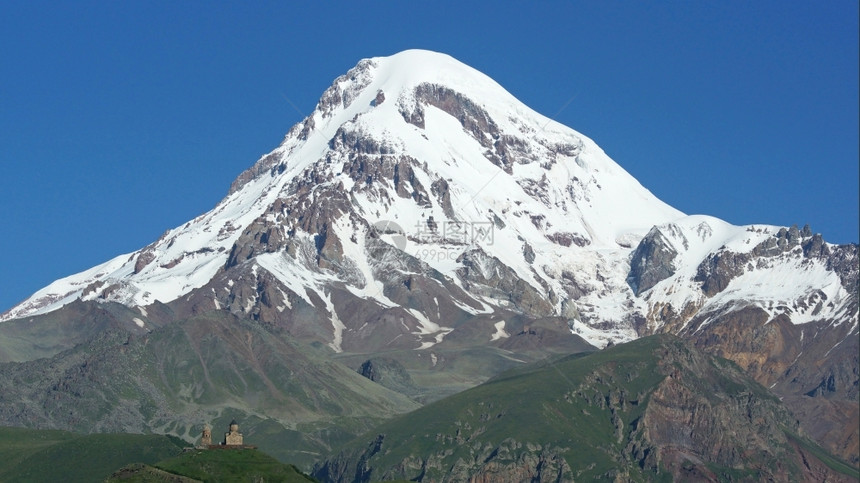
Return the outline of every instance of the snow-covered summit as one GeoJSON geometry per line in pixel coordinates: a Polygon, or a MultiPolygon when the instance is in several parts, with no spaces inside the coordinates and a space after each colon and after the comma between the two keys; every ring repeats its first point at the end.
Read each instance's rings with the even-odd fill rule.
{"type": "MultiPolygon", "coordinates": [[[[282,143],[239,176],[216,208],[168,232],[150,245],[49,285],[1,316],[0,321],[53,311],[76,299],[119,302],[133,307],[184,300],[202,310],[206,307],[289,321],[297,303],[312,307],[324,320],[327,342],[338,351],[368,323],[359,312],[343,313],[343,295],[396,313],[416,347],[431,347],[456,328],[452,320],[487,317],[488,341],[499,331],[501,314],[566,318],[572,329],[595,344],[631,339],[669,322],[667,306],[686,310],[685,321],[702,308],[731,306],[750,300],[769,310],[822,294],[829,300],[816,314],[838,314],[848,297],[846,277],[817,261],[816,284],[795,284],[772,296],[760,283],[756,289],[738,288],[738,279],[767,277],[789,265],[786,249],[778,252],[784,259],[753,263],[751,251],[783,236],[778,228],[736,227],[710,217],[687,216],[658,199],[602,151],[591,139],[528,108],[490,78],[445,54],[412,49],[391,56],[365,59],[333,82],[309,116],[289,130],[282,143]],[[404,286],[422,285],[423,300],[397,293],[404,286]],[[719,271],[729,252],[739,261],[729,274],[719,271]],[[380,247],[396,247],[395,263],[380,255],[380,247]],[[274,284],[262,295],[263,278],[274,284]]],[[[813,242],[811,233],[792,235],[790,248],[813,242]]],[[[762,247],[753,255],[775,257],[776,252],[762,247]]]]}

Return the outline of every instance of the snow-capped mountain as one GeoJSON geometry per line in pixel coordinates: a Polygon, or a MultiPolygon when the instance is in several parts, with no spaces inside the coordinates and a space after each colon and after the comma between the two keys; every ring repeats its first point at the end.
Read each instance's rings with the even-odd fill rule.
{"type": "MultiPolygon", "coordinates": [[[[703,289],[702,267],[720,253],[747,254],[779,233],[779,226],[734,227],[712,217],[687,216],[657,199],[604,153],[592,140],[527,108],[491,79],[446,55],[412,49],[389,57],[363,60],[326,90],[314,112],[289,132],[281,145],[236,179],[228,196],[211,211],[167,232],[151,245],[49,285],[3,315],[1,321],[49,312],[73,300],[113,300],[133,307],[175,301],[241,265],[272,275],[289,293],[316,307],[307,292],[317,292],[331,316],[331,344],[338,346],[338,317],[326,292],[333,286],[341,286],[355,296],[387,307],[400,305],[386,296],[375,244],[386,241],[422,267],[418,271],[436,270],[463,293],[452,298],[467,312],[479,315],[499,306],[536,316],[566,316],[573,330],[598,345],[637,338],[636,317],[646,317],[649,332],[660,329],[666,318],[650,315],[657,307],[692,308],[699,313],[738,303],[760,305],[772,316],[787,311],[795,324],[829,316],[857,320],[856,306],[845,305],[854,293],[825,262],[786,256],[740,267],[722,291],[703,289]],[[514,279],[540,302],[523,306],[493,280],[514,279]],[[648,246],[666,251],[656,264],[639,243],[648,234],[648,246]],[[633,270],[645,270],[640,280],[631,272],[631,252],[633,270]]],[[[418,334],[443,334],[446,323],[419,307],[407,307],[423,329],[418,334]]],[[[214,306],[231,305],[214,289],[210,296],[214,306]]]]}
{"type": "MultiPolygon", "coordinates": [[[[660,201],[585,136],[529,109],[487,76],[443,54],[412,49],[392,56],[364,59],[325,90],[314,112],[290,130],[280,145],[235,179],[228,195],[214,209],[168,232],[147,247],[50,284],[1,316],[0,322],[50,313],[75,300],[119,302],[140,312],[136,324],[147,329],[147,309],[168,303],[176,317],[222,310],[281,328],[300,340],[320,342],[336,352],[370,353],[393,349],[433,349],[439,346],[486,345],[513,350],[523,347],[512,335],[537,333],[535,327],[552,327],[556,334],[576,334],[599,347],[662,331],[686,335],[723,356],[733,358],[762,382],[782,389],[785,395],[803,395],[830,379],[856,401],[857,362],[849,356],[858,343],[858,246],[833,246],[809,230],[765,225],[734,226],[710,216],[689,216],[660,201]],[[834,360],[830,352],[850,354],[834,360]]],[[[539,335],[536,347],[552,343],[539,335]]]]}

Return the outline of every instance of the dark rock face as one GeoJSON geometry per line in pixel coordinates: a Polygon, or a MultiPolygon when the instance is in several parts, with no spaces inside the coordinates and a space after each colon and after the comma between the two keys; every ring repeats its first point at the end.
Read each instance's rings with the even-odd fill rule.
{"type": "Polygon", "coordinates": [[[329,143],[332,149],[344,154],[332,157],[329,162],[343,161],[342,173],[347,174],[355,183],[349,193],[363,192],[373,199],[382,199],[388,204],[393,202],[388,191],[390,188],[399,198],[412,198],[419,206],[430,207],[431,201],[426,189],[416,175],[413,167],[418,164],[417,160],[405,155],[392,155],[392,148],[358,131],[340,128],[329,143]]]}
{"type": "Polygon", "coordinates": [[[585,237],[576,233],[563,232],[546,235],[546,238],[556,244],[566,247],[570,247],[571,245],[575,245],[579,247],[583,247],[589,245],[592,241],[585,237]]]}
{"type": "Polygon", "coordinates": [[[320,112],[323,117],[329,117],[334,109],[341,106],[345,108],[352,104],[356,97],[372,80],[369,74],[370,68],[376,65],[372,59],[364,59],[345,74],[336,78],[332,84],[323,94],[315,109],[320,112]],[[340,87],[345,84],[349,86],[345,88],[340,87]]]}
{"type": "Polygon", "coordinates": [[[789,464],[771,452],[776,445],[789,445],[786,430],[797,431],[797,423],[777,400],[756,384],[745,383],[748,388],[733,387],[745,378],[744,374],[723,361],[711,360],[703,353],[684,344],[668,344],[663,346],[659,371],[665,375],[652,392],[643,415],[636,423],[637,430],[642,429],[645,442],[634,454],[644,456],[639,463],[657,470],[657,462],[666,465],[674,472],[680,470],[665,463],[685,459],[695,464],[696,460],[731,468],[750,467],[765,469],[776,479],[786,478],[790,471],[789,464]]]}
{"type": "Polygon", "coordinates": [[[482,138],[485,132],[497,139],[500,135],[498,127],[485,110],[463,95],[446,87],[438,85],[424,83],[415,88],[415,97],[421,103],[431,105],[449,114],[460,121],[466,131],[470,133],[477,139],[482,138]]]}
{"type": "MultiPolygon", "coordinates": [[[[321,481],[338,482],[362,482],[396,480],[462,482],[493,483],[521,482],[526,481],[538,483],[558,483],[573,481],[574,472],[562,455],[568,448],[536,445],[529,445],[533,452],[522,451],[524,444],[511,437],[495,447],[476,448],[470,458],[460,458],[451,466],[445,451],[438,451],[426,457],[416,456],[405,459],[391,468],[375,468],[369,463],[374,457],[388,449],[385,445],[385,435],[380,433],[364,452],[347,455],[341,454],[324,462],[314,470],[313,476],[321,481]],[[440,480],[424,476],[429,472],[437,472],[441,470],[447,474],[440,480]]],[[[467,442],[464,437],[455,437],[449,442],[463,444],[467,442]]]]}
{"type": "Polygon", "coordinates": [[[702,283],[701,289],[706,296],[711,297],[719,293],[727,287],[731,280],[743,273],[746,265],[750,260],[751,256],[745,253],[736,253],[724,250],[710,255],[699,265],[694,280],[702,283]]]}
{"type": "Polygon", "coordinates": [[[411,111],[403,107],[400,112],[404,120],[423,129],[425,126],[423,105],[429,105],[437,108],[447,113],[459,121],[465,131],[472,135],[486,150],[484,154],[487,159],[504,170],[508,174],[512,173],[512,164],[522,159],[531,159],[526,142],[514,136],[502,134],[495,122],[484,109],[467,97],[447,87],[434,84],[424,83],[416,87],[414,92],[416,104],[411,111]]]}
{"type": "Polygon", "coordinates": [[[637,296],[675,273],[674,261],[678,253],[671,245],[658,227],[653,227],[641,241],[631,256],[630,272],[627,277],[628,284],[637,296]]]}
{"type": "Polygon", "coordinates": [[[817,240],[814,236],[804,248],[804,253],[809,253],[808,257],[813,257],[817,256],[827,261],[827,268],[834,271],[839,274],[843,286],[850,293],[858,294],[860,291],[860,245],[855,244],[839,245],[830,250],[826,245],[816,251],[815,249],[820,239],[820,234],[817,240]]]}
{"type": "Polygon", "coordinates": [[[285,241],[285,234],[280,226],[272,226],[261,220],[257,220],[247,227],[241,236],[234,244],[232,248],[227,262],[224,268],[230,268],[235,266],[244,261],[249,259],[258,254],[274,252],[283,248],[285,241]]]}
{"type": "MultiPolygon", "coordinates": [[[[249,182],[263,175],[268,172],[273,172],[282,161],[282,155],[271,153],[264,157],[259,161],[249,168],[241,173],[231,184],[228,195],[237,192],[249,182]]],[[[296,129],[304,124],[311,131],[313,124],[313,120],[309,117],[302,123],[296,125],[292,129],[296,129]]]]}
{"type": "Polygon", "coordinates": [[[155,259],[155,255],[151,249],[150,250],[144,249],[138,256],[137,260],[135,262],[134,273],[139,273],[150,263],[155,259]]]}
{"type": "Polygon", "coordinates": [[[500,301],[506,301],[522,313],[538,317],[552,316],[554,308],[551,303],[529,284],[518,277],[514,271],[495,257],[488,256],[480,247],[463,253],[457,260],[464,266],[456,271],[465,288],[471,292],[491,297],[500,301]]]}
{"type": "Polygon", "coordinates": [[[379,141],[356,130],[340,127],[329,142],[329,146],[331,149],[352,154],[393,154],[393,148],[379,141]]]}
{"type": "Polygon", "coordinates": [[[525,242],[523,245],[523,255],[525,260],[530,264],[534,262],[536,257],[533,249],[529,243],[525,242]]]}
{"type": "Polygon", "coordinates": [[[366,360],[359,368],[357,372],[364,377],[385,387],[404,394],[416,391],[415,385],[411,377],[403,365],[398,361],[394,359],[385,357],[381,357],[366,360]]]}
{"type": "Polygon", "coordinates": [[[169,230],[160,235],[159,239],[139,251],[137,258],[135,262],[134,271],[135,274],[139,273],[156,258],[155,251],[156,246],[165,239],[169,233],[169,230]]]}
{"type": "MultiPolygon", "coordinates": [[[[512,437],[494,448],[483,448],[475,453],[472,458],[458,460],[450,469],[449,473],[443,481],[467,481],[479,483],[498,483],[527,481],[538,483],[560,483],[573,480],[573,472],[562,455],[564,448],[536,445],[539,450],[534,452],[517,451],[524,445],[512,437]]],[[[404,475],[414,474],[416,470],[446,467],[444,455],[436,453],[425,459],[417,458],[405,460],[385,473],[384,479],[399,479],[404,475]]]]}
{"type": "Polygon", "coordinates": [[[648,428],[648,439],[651,444],[662,449],[656,453],[691,452],[722,466],[736,467],[742,464],[744,456],[738,447],[738,441],[754,442],[758,448],[768,448],[775,442],[785,442],[785,436],[780,426],[783,420],[775,420],[766,413],[773,410],[771,401],[760,401],[751,394],[738,394],[724,406],[715,405],[704,395],[695,392],[683,382],[668,376],[658,385],[640,424],[648,428]],[[737,414],[744,415],[747,420],[737,421],[737,414]]]}
{"type": "Polygon", "coordinates": [[[441,205],[446,216],[452,219],[456,218],[451,202],[448,182],[445,179],[441,178],[432,183],[431,187],[431,191],[436,198],[437,202],[441,205]]]}
{"type": "MultiPolygon", "coordinates": [[[[348,192],[344,190],[342,184],[331,185],[332,175],[317,166],[310,166],[290,184],[285,195],[275,201],[266,212],[248,226],[233,246],[224,268],[228,269],[259,254],[277,252],[285,249],[290,253],[295,253],[299,241],[295,238],[299,231],[314,237],[316,245],[318,265],[322,268],[338,269],[343,261],[342,245],[336,234],[331,230],[331,223],[351,211],[351,203],[348,192]]],[[[357,143],[372,151],[379,151],[380,147],[371,143],[367,144],[360,138],[350,137],[345,131],[342,135],[349,142],[357,143]]],[[[359,159],[355,164],[360,171],[363,165],[359,159]]]]}
{"type": "Polygon", "coordinates": [[[416,161],[407,157],[403,157],[394,167],[392,178],[398,196],[405,198],[411,198],[420,206],[427,207],[431,206],[429,197],[424,187],[416,176],[412,166],[416,161]]]}
{"type": "Polygon", "coordinates": [[[315,469],[314,477],[321,481],[330,482],[328,481],[344,482],[348,481],[359,482],[371,481],[372,469],[367,466],[367,461],[379,452],[382,448],[385,438],[385,434],[379,434],[373,441],[368,444],[364,452],[363,459],[356,464],[348,458],[343,456],[325,461],[323,465],[315,469]]]}

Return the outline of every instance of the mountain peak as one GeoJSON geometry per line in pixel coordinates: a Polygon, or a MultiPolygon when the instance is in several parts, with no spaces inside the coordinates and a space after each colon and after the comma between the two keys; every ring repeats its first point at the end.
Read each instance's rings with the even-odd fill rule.
{"type": "MultiPolygon", "coordinates": [[[[289,131],[281,144],[236,178],[227,197],[211,211],[169,231],[149,246],[48,286],[2,316],[2,320],[48,312],[76,299],[109,300],[142,307],[157,301],[168,303],[210,282],[216,274],[260,253],[298,246],[306,236],[317,237],[317,243],[352,262],[366,257],[364,244],[357,240],[380,222],[393,221],[413,232],[431,227],[433,240],[419,240],[423,235],[411,232],[411,248],[445,252],[444,260],[424,260],[452,278],[462,262],[451,263],[468,251],[503,263],[545,297],[554,291],[520,254],[535,251],[548,253],[574,245],[628,249],[654,225],[668,222],[684,215],[654,197],[588,138],[529,109],[489,77],[447,55],[424,50],[407,50],[390,56],[363,59],[324,91],[314,111],[289,131]],[[475,244],[443,233],[449,223],[470,228],[488,223],[498,230],[494,239],[475,244]],[[260,229],[268,232],[257,237],[292,241],[259,247],[245,241],[260,229]]],[[[366,268],[355,282],[359,289],[375,277],[366,268]]]]}
{"type": "Polygon", "coordinates": [[[466,94],[481,93],[481,98],[494,97],[504,97],[507,102],[517,101],[508,92],[492,79],[479,71],[446,54],[425,50],[413,49],[403,51],[390,56],[370,58],[359,62],[357,68],[365,64],[374,65],[374,79],[372,88],[400,92],[411,89],[423,83],[443,85],[466,94]]]}
{"type": "MultiPolygon", "coordinates": [[[[684,322],[715,293],[701,294],[701,278],[720,278],[708,287],[721,287],[742,273],[721,274],[719,260],[710,255],[735,237],[742,241],[736,251],[743,252],[768,240],[772,232],[731,226],[715,220],[690,218],[655,197],[588,138],[529,109],[489,77],[447,55],[424,50],[408,50],[390,56],[364,59],[326,88],[313,112],[289,131],[280,145],[235,179],[228,196],[211,211],[167,232],[149,246],[48,286],[2,316],[2,320],[49,312],[73,300],[108,300],[139,307],[197,297],[200,303],[250,314],[261,300],[233,294],[236,280],[245,276],[257,291],[263,273],[277,281],[273,318],[286,318],[295,298],[324,313],[331,335],[320,340],[342,350],[344,329],[331,292],[333,286],[383,307],[405,309],[412,323],[404,343],[425,347],[438,343],[452,328],[437,300],[448,299],[463,320],[502,309],[533,317],[561,317],[594,345],[636,338],[645,318],[655,331],[672,312],[654,308],[661,304],[692,307],[684,322]],[[390,287],[405,273],[432,275],[445,289],[419,303],[413,298],[397,299],[390,287]],[[379,260],[380,249],[389,246],[397,250],[389,259],[379,260]],[[647,244],[635,253],[635,270],[631,270],[631,255],[642,241],[647,244]],[[699,267],[710,257],[714,270],[699,267]],[[211,284],[205,298],[196,290],[211,284]]],[[[835,311],[841,309],[845,284],[824,264],[819,279],[828,281],[824,293],[835,311]]],[[[775,301],[765,294],[757,304],[778,308],[792,297],[808,297],[806,285],[795,284],[775,301]]],[[[503,325],[490,338],[506,332],[503,325]]]]}

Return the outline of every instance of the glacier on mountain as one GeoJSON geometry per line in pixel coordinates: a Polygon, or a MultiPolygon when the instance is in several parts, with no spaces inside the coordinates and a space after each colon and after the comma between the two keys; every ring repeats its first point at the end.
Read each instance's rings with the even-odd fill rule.
{"type": "MultiPolygon", "coordinates": [[[[761,225],[738,227],[709,216],[688,216],[660,201],[585,136],[529,109],[487,76],[444,54],[412,49],[390,56],[362,60],[325,90],[314,112],[290,130],[280,145],[239,176],[226,196],[213,210],[169,231],[147,247],[51,284],[0,316],[0,322],[50,312],[76,299],[110,301],[141,307],[178,300],[234,268],[269,273],[280,282],[279,313],[290,313],[294,298],[327,314],[330,346],[339,352],[350,329],[339,316],[332,286],[387,310],[401,305],[390,297],[391,274],[428,273],[457,309],[476,316],[506,310],[537,317],[567,318],[571,330],[597,346],[628,340],[661,329],[667,312],[719,313],[727,307],[755,304],[773,316],[787,312],[794,324],[824,317],[858,318],[850,287],[824,260],[804,258],[802,247],[748,260],[716,293],[706,293],[702,264],[722,253],[747,254],[781,232],[779,227],[761,225]],[[661,238],[653,250],[671,250],[671,261],[631,260],[643,239],[661,238]],[[641,284],[630,268],[650,262],[652,266],[641,284]],[[402,234],[380,232],[380,222],[402,226],[402,234]]],[[[432,347],[453,330],[440,316],[437,310],[405,305],[402,316],[412,321],[415,348],[432,347]]],[[[210,296],[215,307],[230,307],[229,288],[212,286],[210,296]]],[[[260,301],[253,297],[234,309],[250,314],[260,301]]],[[[491,340],[503,339],[504,322],[496,322],[491,340]]]]}

